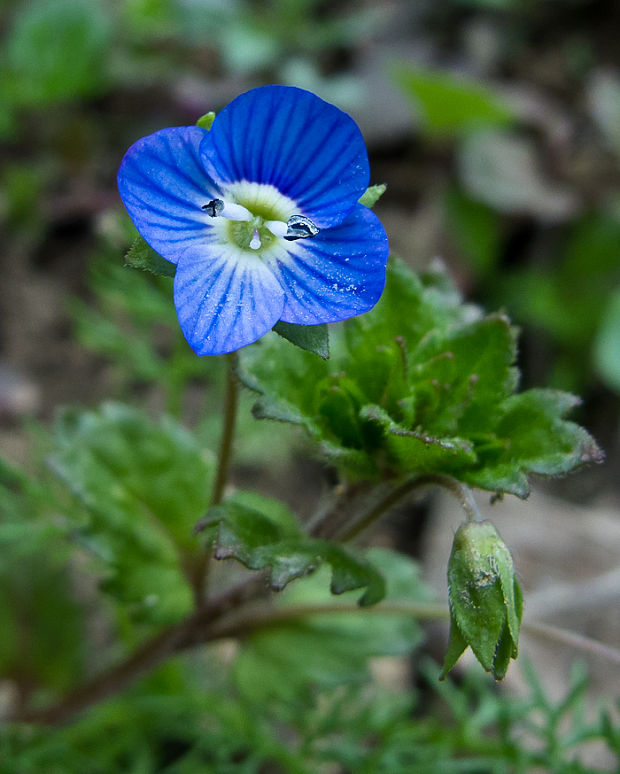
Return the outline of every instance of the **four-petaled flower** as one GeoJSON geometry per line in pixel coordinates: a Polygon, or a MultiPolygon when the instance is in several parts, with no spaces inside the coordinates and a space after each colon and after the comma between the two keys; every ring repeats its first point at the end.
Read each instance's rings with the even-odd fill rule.
{"type": "Polygon", "coordinates": [[[122,200],[140,234],[165,259],[177,265],[174,283],[174,299],[180,326],[191,347],[200,355],[228,353],[256,341],[279,321],[308,325],[344,320],[373,308],[383,290],[388,252],[387,236],[375,214],[357,202],[369,183],[368,157],[361,133],[351,117],[305,90],[282,86],[264,86],[240,95],[218,114],[209,130],[194,126],[163,129],[134,143],[123,158],[117,178],[122,200]]]}

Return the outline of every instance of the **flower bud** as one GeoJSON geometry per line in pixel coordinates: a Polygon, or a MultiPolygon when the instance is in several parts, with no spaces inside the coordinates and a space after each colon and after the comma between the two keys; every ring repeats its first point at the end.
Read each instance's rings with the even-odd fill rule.
{"type": "Polygon", "coordinates": [[[454,666],[467,646],[471,648],[481,665],[497,679],[501,679],[505,676],[510,659],[516,658],[518,651],[518,637],[522,614],[522,595],[514,570],[511,554],[495,528],[489,521],[466,523],[460,526],[456,533],[448,566],[448,576],[450,611],[450,638],[441,676],[442,680],[454,666]]]}

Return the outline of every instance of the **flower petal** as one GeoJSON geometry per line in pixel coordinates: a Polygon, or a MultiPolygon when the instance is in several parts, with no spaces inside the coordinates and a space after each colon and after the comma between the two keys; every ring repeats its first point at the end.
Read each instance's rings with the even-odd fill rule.
{"type": "Polygon", "coordinates": [[[343,320],[367,311],[378,301],[385,284],[385,269],[389,252],[386,234],[376,215],[366,207],[359,204],[340,226],[320,232],[315,238],[293,242],[287,251],[287,257],[279,260],[272,268],[279,278],[287,296],[281,318],[285,322],[309,325],[343,320]]]}
{"type": "Polygon", "coordinates": [[[212,225],[209,217],[200,207],[219,194],[219,190],[205,171],[199,153],[200,143],[209,132],[198,127],[175,127],[161,130],[141,139],[131,146],[122,160],[117,179],[120,195],[131,218],[142,237],[159,253],[170,262],[177,263],[180,255],[190,244],[200,242],[209,235],[212,225]]]}
{"type": "Polygon", "coordinates": [[[180,326],[189,344],[198,355],[214,355],[234,351],[257,340],[273,327],[280,318],[284,301],[284,292],[270,269],[257,255],[223,245],[197,245],[189,248],[180,259],[174,279],[174,299],[180,326]]]}
{"type": "Polygon", "coordinates": [[[224,186],[244,180],[272,185],[299,205],[299,213],[308,217],[320,228],[332,227],[343,221],[367,187],[369,179],[368,157],[360,130],[350,116],[311,93],[299,88],[273,85],[254,89],[236,98],[218,114],[201,148],[205,166],[211,176],[224,186]]]}

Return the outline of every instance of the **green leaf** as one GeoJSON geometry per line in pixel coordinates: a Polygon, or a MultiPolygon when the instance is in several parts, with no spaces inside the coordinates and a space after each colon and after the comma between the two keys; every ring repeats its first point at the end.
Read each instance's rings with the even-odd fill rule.
{"type": "Polygon", "coordinates": [[[158,276],[175,277],[176,266],[163,258],[154,250],[150,247],[142,237],[138,236],[134,241],[125,257],[125,264],[133,268],[149,272],[158,276]]]}
{"type": "Polygon", "coordinates": [[[508,397],[500,406],[501,413],[494,431],[495,438],[502,442],[479,450],[480,470],[465,473],[462,479],[471,484],[483,488],[509,492],[525,498],[530,492],[526,474],[531,473],[546,476],[558,476],[573,471],[586,464],[603,462],[605,456],[591,436],[580,426],[563,418],[567,412],[580,403],[579,399],[572,395],[554,390],[535,389],[508,397]]]}
{"type": "MultiPolygon", "coordinates": [[[[341,604],[351,607],[351,592],[336,598],[331,597],[329,575],[324,567],[290,587],[277,599],[283,609],[292,608],[299,612],[299,620],[276,624],[254,634],[244,642],[235,666],[235,676],[240,690],[245,697],[260,704],[274,697],[290,701],[303,701],[307,690],[313,686],[330,687],[364,681],[368,678],[368,659],[373,656],[406,654],[421,641],[421,632],[417,623],[410,615],[394,613],[381,614],[381,604],[368,613],[365,608],[359,608],[359,612],[334,612],[304,616],[303,607],[328,603],[333,609],[341,604]]],[[[429,592],[421,583],[417,566],[412,560],[390,551],[373,549],[368,552],[368,560],[378,567],[386,580],[387,601],[429,601],[429,592]]]]}
{"type": "Polygon", "coordinates": [[[99,410],[90,412],[64,412],[56,419],[54,436],[55,448],[51,460],[52,468],[67,484],[85,511],[74,515],[83,543],[99,561],[105,576],[105,589],[122,600],[136,618],[152,622],[175,621],[191,608],[191,596],[186,574],[200,548],[192,533],[194,524],[208,508],[214,461],[187,431],[166,417],[156,424],[139,411],[119,404],[106,404],[99,410]]]}
{"type": "Polygon", "coordinates": [[[329,334],[327,324],[313,325],[299,325],[280,321],[274,326],[273,330],[281,336],[298,347],[304,350],[315,353],[325,360],[329,358],[329,334]]]}
{"type": "Polygon", "coordinates": [[[425,128],[429,134],[440,137],[457,135],[476,127],[504,126],[514,121],[514,114],[505,101],[491,89],[477,80],[448,72],[400,66],[395,71],[395,77],[398,84],[414,101],[420,110],[425,128]]]}
{"type": "Polygon", "coordinates": [[[279,502],[255,496],[248,506],[248,499],[237,496],[212,509],[202,523],[214,545],[214,556],[218,559],[234,558],[252,570],[270,569],[270,584],[272,589],[280,591],[293,580],[315,571],[320,564],[325,563],[331,565],[332,573],[331,590],[333,594],[340,594],[355,589],[366,588],[359,601],[360,605],[376,604],[384,595],[384,586],[382,577],[367,561],[340,545],[307,537],[297,524],[293,515],[279,502]]]}
{"type": "Polygon", "coordinates": [[[311,435],[321,455],[350,478],[371,480],[408,477],[433,472],[450,474],[458,479],[486,489],[527,496],[528,474],[555,475],[565,473],[588,461],[599,461],[602,455],[586,431],[563,419],[565,412],[574,406],[574,399],[560,393],[537,391],[516,395],[519,374],[515,366],[517,333],[503,314],[482,315],[480,309],[463,303],[445,271],[435,264],[426,274],[415,275],[400,262],[390,259],[385,292],[374,309],[331,330],[331,359],[326,363],[305,352],[287,349],[273,336],[241,352],[239,374],[246,385],[260,394],[254,416],[299,424],[311,435]]]}
{"type": "Polygon", "coordinates": [[[196,126],[197,126],[206,130],[210,130],[214,120],[215,120],[216,114],[214,111],[210,111],[200,117],[196,122],[196,126]]]}
{"type": "Polygon", "coordinates": [[[358,201],[361,204],[369,208],[372,208],[376,202],[380,199],[387,189],[387,184],[376,184],[368,187],[366,191],[358,201]]]}

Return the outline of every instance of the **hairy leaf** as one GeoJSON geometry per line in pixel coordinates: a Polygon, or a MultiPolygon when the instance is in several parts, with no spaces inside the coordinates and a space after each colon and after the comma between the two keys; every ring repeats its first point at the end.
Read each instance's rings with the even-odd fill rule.
{"type": "Polygon", "coordinates": [[[391,259],[384,295],[373,310],[332,329],[332,356],[327,364],[300,350],[287,351],[275,337],[266,337],[260,345],[241,352],[240,375],[245,384],[260,394],[254,415],[302,425],[315,441],[319,452],[348,476],[370,480],[442,472],[485,489],[525,496],[529,492],[528,474],[560,475],[588,462],[599,462],[603,455],[587,432],[563,417],[576,403],[572,396],[554,391],[536,390],[517,394],[518,372],[515,367],[516,333],[505,316],[497,313],[484,317],[478,308],[463,303],[442,267],[434,265],[428,273],[417,276],[401,263],[391,259]]]}
{"type": "Polygon", "coordinates": [[[190,604],[190,594],[184,573],[198,544],[192,536],[193,525],[207,510],[213,470],[213,460],[183,428],[167,418],[156,424],[139,411],[119,404],[105,404],[98,412],[63,412],[56,421],[54,438],[55,448],[51,461],[53,468],[67,484],[85,510],[86,518],[78,521],[83,543],[98,557],[102,565],[105,579],[104,588],[129,604],[137,617],[155,621],[174,620],[187,611],[190,604]]]}
{"type": "Polygon", "coordinates": [[[234,558],[252,570],[270,569],[270,586],[277,591],[282,590],[289,582],[312,572],[323,563],[331,566],[332,576],[330,588],[333,594],[339,594],[356,589],[365,588],[364,592],[359,601],[359,605],[373,605],[384,597],[384,584],[380,573],[366,560],[340,545],[307,537],[299,527],[293,515],[279,502],[254,496],[253,501],[238,496],[210,510],[203,524],[214,542],[214,556],[219,559],[234,558]]]}
{"type": "Polygon", "coordinates": [[[308,326],[304,325],[297,325],[280,321],[274,326],[273,330],[281,336],[300,348],[314,353],[325,359],[329,359],[329,339],[328,326],[325,324],[308,326]]]}
{"type": "Polygon", "coordinates": [[[158,276],[174,277],[176,270],[176,266],[160,256],[142,237],[138,236],[132,244],[125,257],[125,264],[133,268],[149,272],[158,276]]]}

